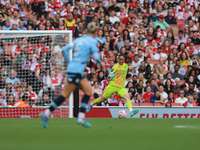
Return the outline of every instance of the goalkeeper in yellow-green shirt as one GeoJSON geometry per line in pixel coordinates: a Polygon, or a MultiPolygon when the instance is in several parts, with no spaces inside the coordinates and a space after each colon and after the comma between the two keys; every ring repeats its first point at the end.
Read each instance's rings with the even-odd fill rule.
{"type": "Polygon", "coordinates": [[[134,110],[132,108],[132,103],[131,103],[129,95],[125,88],[125,82],[127,73],[129,68],[127,64],[124,63],[125,59],[125,56],[121,54],[118,58],[118,62],[117,64],[113,66],[112,70],[110,72],[108,77],[112,79],[109,84],[106,88],[104,93],[102,97],[95,100],[86,108],[86,112],[89,112],[94,105],[105,101],[113,94],[115,93],[120,97],[122,98],[122,102],[126,101],[126,104],[128,108],[130,113],[130,117],[132,117],[139,112],[139,110],[138,108],[134,110]]]}

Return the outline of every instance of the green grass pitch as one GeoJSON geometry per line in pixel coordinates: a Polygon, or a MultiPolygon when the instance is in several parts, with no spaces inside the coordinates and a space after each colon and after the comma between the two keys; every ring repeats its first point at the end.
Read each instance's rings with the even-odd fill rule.
{"type": "Polygon", "coordinates": [[[199,150],[200,132],[200,119],[127,119],[95,118],[89,118],[88,121],[94,126],[89,129],[75,123],[77,119],[57,118],[50,119],[48,125],[48,129],[44,129],[39,118],[36,119],[30,118],[16,119],[0,119],[0,149],[3,150],[127,150],[191,150],[199,150]],[[181,125],[188,128],[176,128],[173,126],[178,126],[181,125]]]}

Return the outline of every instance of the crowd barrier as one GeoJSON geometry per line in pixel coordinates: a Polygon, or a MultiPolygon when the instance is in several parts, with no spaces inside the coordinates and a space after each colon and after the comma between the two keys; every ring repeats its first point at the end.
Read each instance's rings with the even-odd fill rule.
{"type": "MultiPolygon", "coordinates": [[[[139,113],[134,116],[134,118],[200,118],[200,107],[185,107],[187,108],[181,107],[166,108],[160,107],[139,107],[139,113]]],[[[49,107],[34,107],[32,108],[0,108],[0,118],[38,118],[40,113],[49,107]]],[[[109,107],[95,107],[88,113],[86,113],[86,117],[89,118],[118,118],[118,113],[120,110],[124,110],[128,112],[128,109],[125,107],[116,107],[113,106],[109,107]]],[[[69,108],[65,106],[62,106],[55,110],[50,117],[53,118],[68,118],[69,116],[69,108]]]]}

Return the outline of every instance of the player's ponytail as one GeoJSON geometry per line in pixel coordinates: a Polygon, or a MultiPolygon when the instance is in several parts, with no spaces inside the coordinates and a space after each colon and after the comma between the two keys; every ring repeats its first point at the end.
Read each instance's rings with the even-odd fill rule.
{"type": "Polygon", "coordinates": [[[95,33],[97,29],[96,26],[95,22],[92,22],[88,24],[87,28],[87,32],[93,34],[95,33]]]}

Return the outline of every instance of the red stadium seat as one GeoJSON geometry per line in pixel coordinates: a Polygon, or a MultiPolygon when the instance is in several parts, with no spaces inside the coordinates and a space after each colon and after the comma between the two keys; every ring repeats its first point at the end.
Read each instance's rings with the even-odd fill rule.
{"type": "Polygon", "coordinates": [[[163,31],[167,33],[172,30],[169,28],[164,30],[163,31]]]}
{"type": "Polygon", "coordinates": [[[173,108],[173,106],[182,106],[181,103],[171,103],[173,108]]]}
{"type": "Polygon", "coordinates": [[[178,27],[179,30],[184,30],[185,26],[185,24],[179,24],[178,27]]]}
{"type": "Polygon", "coordinates": [[[132,106],[139,106],[139,103],[132,103],[132,106]]]}
{"type": "Polygon", "coordinates": [[[155,106],[165,107],[165,104],[158,103],[154,103],[154,107],[155,106]]]}
{"type": "Polygon", "coordinates": [[[177,24],[180,25],[184,25],[185,27],[185,20],[181,19],[177,19],[177,24]]]}
{"type": "Polygon", "coordinates": [[[178,25],[176,24],[169,24],[170,28],[175,27],[179,28],[178,27],[178,25]]]}
{"type": "Polygon", "coordinates": [[[180,85],[185,84],[185,80],[180,80],[180,85]]]}
{"type": "Polygon", "coordinates": [[[153,106],[153,103],[140,103],[140,106],[153,106]]]}
{"type": "Polygon", "coordinates": [[[100,14],[98,13],[93,14],[99,17],[97,18],[100,18],[100,14]]]}
{"type": "Polygon", "coordinates": [[[147,17],[151,15],[150,13],[146,13],[142,15],[142,16],[146,15],[147,17]]]}
{"type": "Polygon", "coordinates": [[[187,66],[182,66],[186,71],[187,73],[187,66]]]}
{"type": "Polygon", "coordinates": [[[151,60],[151,64],[159,64],[159,60],[151,60]]]}
{"type": "Polygon", "coordinates": [[[145,103],[150,103],[150,99],[149,98],[147,99],[143,99],[145,103]]]}

